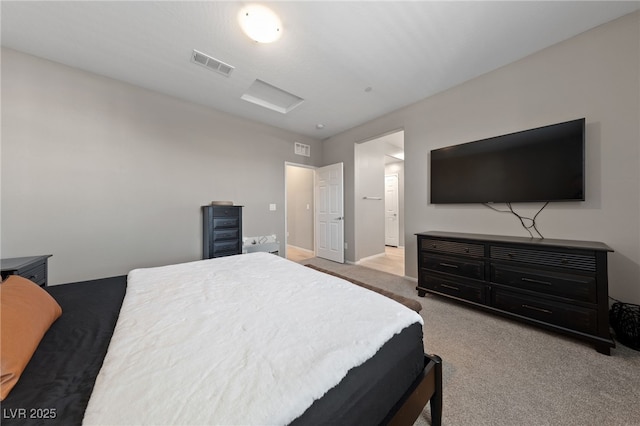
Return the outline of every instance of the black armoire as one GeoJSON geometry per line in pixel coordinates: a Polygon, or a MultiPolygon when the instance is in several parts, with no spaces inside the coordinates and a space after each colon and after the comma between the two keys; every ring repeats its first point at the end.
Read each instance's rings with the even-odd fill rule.
{"type": "Polygon", "coordinates": [[[203,218],[203,259],[207,259],[238,254],[242,254],[242,206],[226,205],[209,205],[202,206],[203,218]]]}

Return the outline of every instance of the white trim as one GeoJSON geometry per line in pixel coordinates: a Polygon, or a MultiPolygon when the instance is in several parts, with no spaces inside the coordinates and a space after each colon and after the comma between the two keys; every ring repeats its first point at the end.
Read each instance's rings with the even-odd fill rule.
{"type": "Polygon", "coordinates": [[[357,144],[359,144],[369,142],[378,139],[383,138],[386,136],[396,133],[405,131],[405,127],[401,127],[385,132],[376,136],[372,136],[368,138],[362,139],[355,142],[357,144]]]}
{"type": "Polygon", "coordinates": [[[290,244],[288,244],[288,247],[295,248],[293,249],[299,250],[305,252],[309,252],[307,253],[314,254],[315,256],[315,251],[312,249],[305,248],[297,246],[290,244]]]}
{"type": "Polygon", "coordinates": [[[369,260],[373,260],[373,259],[386,256],[386,252],[382,252],[377,254],[360,259],[354,263],[358,266],[361,262],[365,262],[369,260]]]}

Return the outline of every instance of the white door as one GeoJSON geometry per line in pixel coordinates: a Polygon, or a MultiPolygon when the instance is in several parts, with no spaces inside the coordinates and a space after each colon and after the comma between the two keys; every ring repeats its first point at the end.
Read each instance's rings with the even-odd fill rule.
{"type": "Polygon", "coordinates": [[[343,190],[343,162],[316,169],[315,189],[316,199],[316,256],[344,264],[344,213],[343,190]]]}
{"type": "Polygon", "coordinates": [[[397,247],[399,244],[399,232],[398,209],[398,175],[385,175],[385,245],[397,247]]]}

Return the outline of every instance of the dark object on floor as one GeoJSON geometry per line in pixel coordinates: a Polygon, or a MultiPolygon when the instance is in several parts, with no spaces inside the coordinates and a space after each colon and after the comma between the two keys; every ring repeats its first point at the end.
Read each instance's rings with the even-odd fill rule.
{"type": "Polygon", "coordinates": [[[357,280],[353,279],[323,268],[310,264],[306,264],[306,266],[321,272],[338,277],[357,285],[385,296],[402,304],[418,313],[422,310],[422,305],[418,301],[396,294],[392,292],[369,285],[357,280]]]}
{"type": "Polygon", "coordinates": [[[611,307],[609,313],[609,317],[612,328],[614,329],[617,340],[624,345],[636,350],[640,350],[640,306],[633,304],[619,302],[615,302],[611,307]]]}

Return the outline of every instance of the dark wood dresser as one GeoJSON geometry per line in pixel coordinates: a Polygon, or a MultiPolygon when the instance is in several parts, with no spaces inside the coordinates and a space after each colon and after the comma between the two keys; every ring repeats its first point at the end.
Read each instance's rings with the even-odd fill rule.
{"type": "Polygon", "coordinates": [[[607,254],[613,250],[603,243],[594,242],[513,237],[443,232],[426,232],[417,234],[418,246],[418,294],[423,297],[426,292],[440,295],[530,324],[566,334],[593,344],[598,352],[608,355],[614,345],[609,328],[609,318],[607,254]]]}
{"type": "Polygon", "coordinates": [[[203,218],[203,259],[233,255],[242,253],[242,206],[220,205],[208,205],[202,206],[203,218]]]}
{"type": "Polygon", "coordinates": [[[43,287],[48,286],[48,258],[53,255],[42,255],[38,256],[33,256],[12,258],[0,259],[1,271],[1,275],[3,280],[10,275],[19,275],[26,278],[43,287]]]}

